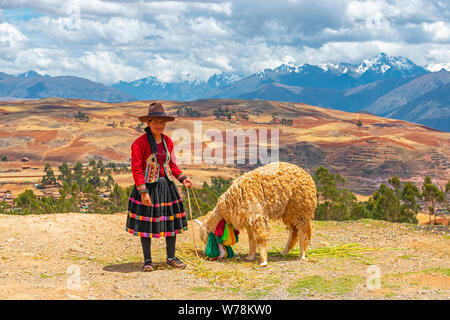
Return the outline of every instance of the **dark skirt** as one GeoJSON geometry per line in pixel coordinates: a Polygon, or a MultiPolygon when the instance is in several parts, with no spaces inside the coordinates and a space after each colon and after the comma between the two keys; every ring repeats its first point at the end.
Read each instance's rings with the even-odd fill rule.
{"type": "Polygon", "coordinates": [[[173,236],[177,234],[182,233],[188,229],[186,215],[184,209],[183,201],[174,182],[160,176],[158,181],[154,183],[147,183],[146,185],[152,202],[151,206],[144,206],[141,202],[141,197],[135,185],[129,198],[128,213],[126,224],[126,231],[136,236],[158,238],[162,236],[173,236]]]}

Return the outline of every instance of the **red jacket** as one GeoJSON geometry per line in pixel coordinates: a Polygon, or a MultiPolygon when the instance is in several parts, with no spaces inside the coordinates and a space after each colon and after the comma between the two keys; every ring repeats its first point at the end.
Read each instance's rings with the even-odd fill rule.
{"type": "MultiPolygon", "coordinates": [[[[147,163],[147,159],[151,156],[150,146],[147,137],[147,132],[136,139],[131,146],[131,169],[134,181],[136,186],[138,190],[142,190],[146,188],[145,183],[145,172],[147,163]]],[[[169,163],[169,167],[171,172],[176,179],[181,182],[187,178],[178,167],[175,162],[172,154],[174,147],[173,142],[168,135],[162,134],[164,141],[171,156],[169,163]]]]}

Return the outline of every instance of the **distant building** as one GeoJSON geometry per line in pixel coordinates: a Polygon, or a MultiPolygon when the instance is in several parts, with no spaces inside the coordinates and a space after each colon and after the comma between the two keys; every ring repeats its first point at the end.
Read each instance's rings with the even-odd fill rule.
{"type": "Polygon", "coordinates": [[[0,189],[0,201],[6,201],[8,204],[12,204],[13,200],[13,198],[10,192],[11,192],[10,190],[0,189]]]}
{"type": "Polygon", "coordinates": [[[25,157],[23,157],[19,160],[22,162],[29,162],[30,161],[29,158],[25,157]]]}

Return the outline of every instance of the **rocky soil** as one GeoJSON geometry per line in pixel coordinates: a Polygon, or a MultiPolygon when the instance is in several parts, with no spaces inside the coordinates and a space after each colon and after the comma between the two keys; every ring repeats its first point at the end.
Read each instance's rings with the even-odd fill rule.
{"type": "Polygon", "coordinates": [[[244,258],[248,251],[247,236],[242,231],[239,243],[234,247],[237,257],[218,261],[208,261],[202,258],[204,247],[196,238],[199,257],[195,254],[192,230],[197,225],[191,225],[187,232],[178,236],[177,245],[177,256],[189,265],[183,270],[175,270],[165,265],[165,239],[154,239],[152,245],[155,271],[145,273],[141,271],[143,261],[139,239],[125,232],[126,212],[108,215],[71,213],[64,214],[18,216],[0,215],[0,299],[446,299],[450,299],[450,238],[447,226],[436,228],[369,220],[343,222],[313,221],[313,238],[305,261],[298,260],[298,247],[285,257],[281,255],[287,236],[284,226],[278,222],[271,223],[271,241],[269,247],[269,264],[264,269],[258,266],[258,259],[249,263],[244,258]]]}

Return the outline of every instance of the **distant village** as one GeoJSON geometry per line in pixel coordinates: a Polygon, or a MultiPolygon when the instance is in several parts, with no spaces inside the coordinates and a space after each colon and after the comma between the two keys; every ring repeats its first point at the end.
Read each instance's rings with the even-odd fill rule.
{"type": "MultiPolygon", "coordinates": [[[[33,193],[37,198],[48,197],[55,199],[59,199],[61,196],[60,189],[64,187],[60,182],[55,179],[50,183],[43,183],[43,180],[38,183],[31,183],[34,187],[33,193]]],[[[0,169],[0,173],[17,172],[25,172],[29,170],[39,170],[39,168],[30,166],[30,159],[26,157],[22,157],[20,160],[21,164],[21,169],[0,169]]],[[[14,211],[19,208],[14,208],[14,198],[10,189],[1,188],[0,184],[0,202],[4,201],[6,205],[11,207],[14,211]]],[[[81,213],[87,213],[92,201],[85,192],[81,191],[79,193],[79,208],[81,213]]],[[[130,160],[128,157],[127,162],[117,162],[109,165],[111,170],[130,171],[130,160]]],[[[106,200],[110,199],[111,191],[105,190],[101,191],[96,187],[97,196],[106,200]]],[[[31,181],[23,181],[19,182],[11,180],[12,181],[3,181],[2,184],[30,185],[31,181]]],[[[82,163],[82,168],[87,169],[89,166],[96,165],[94,160],[89,163],[82,163]]],[[[114,185],[114,181],[108,172],[109,190],[114,185]]],[[[71,180],[72,184],[76,180],[71,180]]],[[[51,173],[53,176],[53,171],[51,173]]]]}

